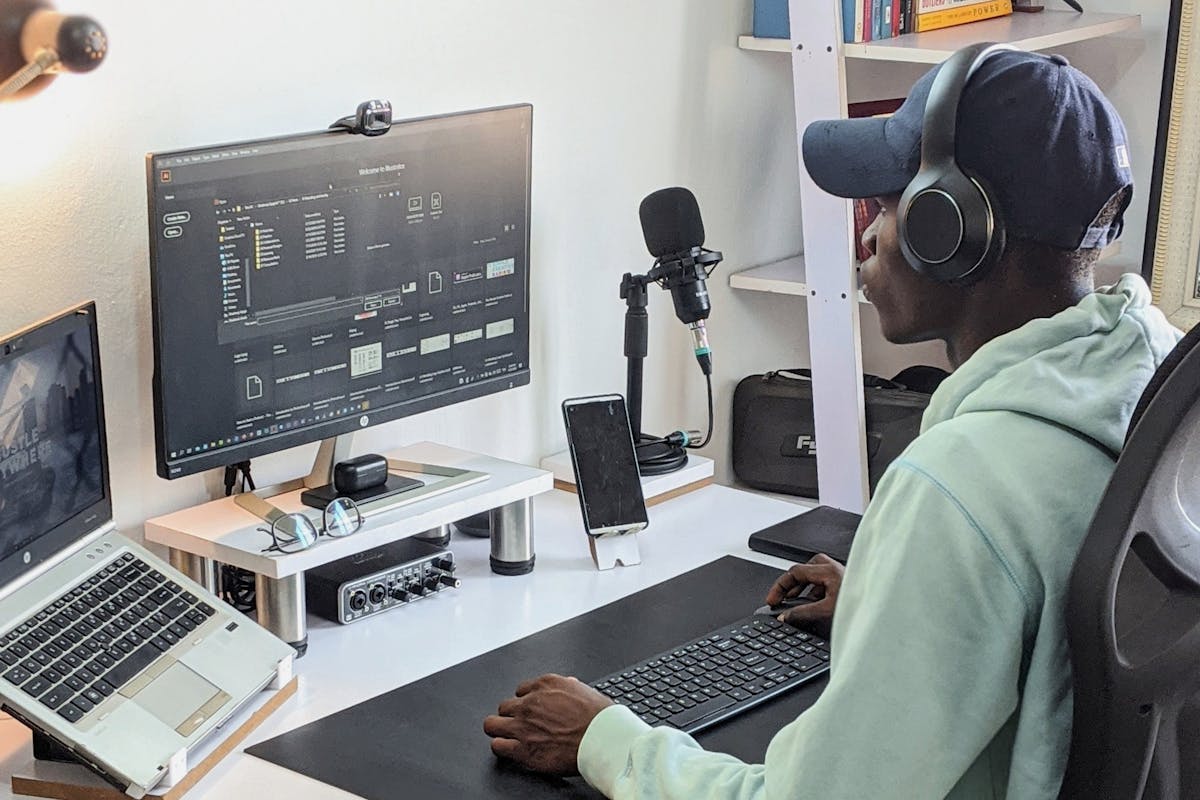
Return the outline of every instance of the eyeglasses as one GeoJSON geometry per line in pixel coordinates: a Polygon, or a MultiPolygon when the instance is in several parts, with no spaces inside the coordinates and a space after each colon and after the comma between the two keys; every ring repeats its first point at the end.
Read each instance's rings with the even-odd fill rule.
{"type": "Polygon", "coordinates": [[[362,513],[352,499],[340,496],[326,506],[322,513],[321,526],[319,530],[311,518],[300,512],[285,513],[252,493],[243,493],[236,496],[238,504],[270,523],[270,527],[259,527],[258,531],[269,534],[273,543],[262,551],[289,554],[305,550],[316,544],[320,536],[343,538],[357,532],[363,525],[362,513]]]}

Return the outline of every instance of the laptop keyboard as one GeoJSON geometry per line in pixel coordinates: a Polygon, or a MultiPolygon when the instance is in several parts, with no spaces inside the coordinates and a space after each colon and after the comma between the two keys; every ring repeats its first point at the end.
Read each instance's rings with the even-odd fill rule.
{"type": "Polygon", "coordinates": [[[20,689],[69,722],[74,724],[216,613],[214,609],[131,553],[126,553],[30,617],[0,640],[0,662],[4,680],[20,689]]]}
{"type": "Polygon", "coordinates": [[[646,660],[590,684],[613,700],[626,706],[650,725],[668,725],[692,734],[747,710],[825,673],[829,667],[829,645],[825,639],[802,631],[766,615],[754,615],[646,660]]]}

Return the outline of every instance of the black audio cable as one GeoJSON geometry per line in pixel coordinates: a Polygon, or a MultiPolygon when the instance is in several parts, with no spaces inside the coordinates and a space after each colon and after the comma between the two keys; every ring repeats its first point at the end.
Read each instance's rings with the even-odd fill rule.
{"type": "MultiPolygon", "coordinates": [[[[231,565],[220,564],[220,579],[219,596],[239,611],[248,615],[254,615],[256,611],[256,589],[254,573],[231,565]]],[[[255,487],[250,470],[250,460],[226,466],[224,475],[225,497],[231,496],[240,475],[242,492],[246,491],[247,484],[252,491],[255,487]]]]}
{"type": "Polygon", "coordinates": [[[686,464],[687,456],[686,449],[701,449],[711,442],[714,426],[714,406],[711,374],[706,374],[708,419],[706,436],[700,441],[698,431],[677,430],[664,437],[644,437],[636,445],[638,449],[657,448],[664,448],[661,454],[651,457],[639,456],[639,469],[643,475],[650,476],[668,473],[681,468],[686,464]]]}

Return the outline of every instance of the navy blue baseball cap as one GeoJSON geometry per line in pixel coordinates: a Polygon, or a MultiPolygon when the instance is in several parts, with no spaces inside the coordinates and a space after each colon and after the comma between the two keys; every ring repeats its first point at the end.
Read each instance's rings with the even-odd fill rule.
{"type": "MultiPolygon", "coordinates": [[[[959,104],[955,151],[960,167],[987,182],[1001,208],[1008,235],[1068,250],[1101,247],[1115,239],[1122,229],[1124,205],[1111,225],[1095,225],[1097,215],[1114,196],[1133,184],[1126,132],[1118,113],[1092,80],[1059,56],[1004,50],[983,60],[968,82],[959,104]]],[[[840,197],[861,198],[900,194],[919,169],[921,136],[926,102],[940,64],[917,81],[902,106],[892,116],[818,121],[807,126],[802,139],[803,162],[811,177],[821,189],[840,197]]]]}

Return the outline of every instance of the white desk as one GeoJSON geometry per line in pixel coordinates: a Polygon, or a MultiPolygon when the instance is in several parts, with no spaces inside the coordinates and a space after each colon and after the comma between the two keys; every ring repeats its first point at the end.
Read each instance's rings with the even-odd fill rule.
{"type": "MultiPolygon", "coordinates": [[[[299,692],[246,741],[246,746],[280,734],[556,624],[687,571],[728,553],[784,568],[787,562],[750,551],[745,544],[749,533],[797,514],[801,510],[791,503],[714,485],[650,508],[650,527],[640,537],[643,564],[600,573],[592,565],[575,495],[556,490],[534,498],[536,567],[532,574],[516,577],[495,576],[489,568],[489,540],[456,536],[452,545],[463,586],[354,625],[342,626],[309,616],[309,653],[295,663],[300,679],[299,692]]],[[[295,800],[345,800],[354,796],[238,751],[186,795],[186,800],[285,797],[295,800]]],[[[16,722],[0,722],[0,800],[12,797],[8,779],[15,765],[29,761],[31,748],[29,733],[16,722]]],[[[496,686],[496,703],[513,692],[514,686],[496,686]]],[[[479,748],[489,747],[481,725],[485,709],[480,714],[479,748]]]]}

